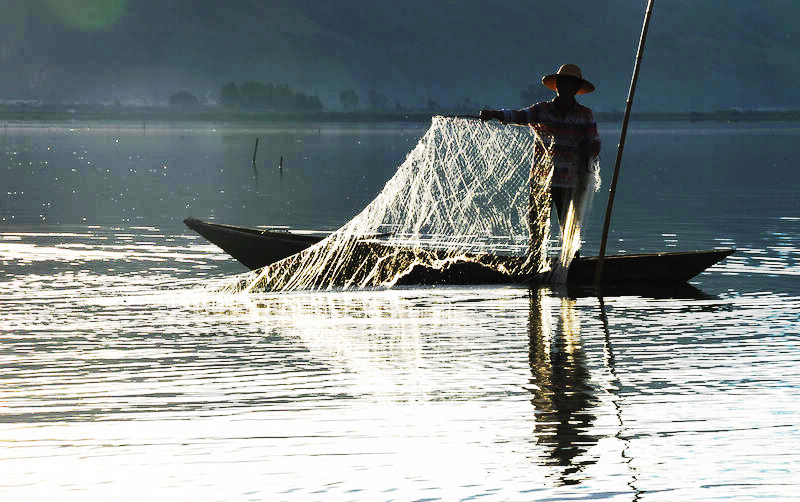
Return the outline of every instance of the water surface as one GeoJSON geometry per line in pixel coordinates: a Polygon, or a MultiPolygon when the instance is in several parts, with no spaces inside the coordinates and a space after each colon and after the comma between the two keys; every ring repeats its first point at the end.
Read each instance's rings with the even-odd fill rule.
{"type": "MultiPolygon", "coordinates": [[[[597,499],[627,500],[794,499],[799,488],[800,360],[800,207],[795,199],[800,181],[789,156],[800,130],[782,124],[640,124],[630,131],[611,244],[613,253],[736,246],[737,253],[680,289],[636,291],[600,298],[552,288],[488,287],[401,288],[378,291],[219,296],[207,290],[245,269],[179,223],[188,215],[232,223],[332,229],[347,220],[375,195],[424,130],[424,124],[247,129],[201,125],[69,127],[54,125],[9,127],[2,139],[7,157],[0,215],[0,360],[3,380],[0,401],[0,494],[7,500],[138,500],[147,497],[187,500],[554,500],[597,499]],[[257,183],[251,167],[254,136],[261,136],[257,183]],[[767,169],[784,182],[774,183],[752,172],[767,169]],[[284,154],[284,174],[272,163],[284,154]]],[[[614,145],[614,126],[603,126],[605,145],[614,145]]],[[[596,249],[596,236],[589,232],[587,250],[596,249]]]]}

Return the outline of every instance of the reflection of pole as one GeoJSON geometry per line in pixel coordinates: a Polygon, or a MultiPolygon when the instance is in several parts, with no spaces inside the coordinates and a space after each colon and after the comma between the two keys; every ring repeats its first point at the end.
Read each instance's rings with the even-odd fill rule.
{"type": "Polygon", "coordinates": [[[604,356],[605,362],[616,382],[618,383],[618,378],[616,374],[614,356],[611,347],[611,343],[609,326],[604,300],[602,296],[598,296],[598,298],[600,309],[600,317],[603,327],[604,332],[605,352],[604,356]]]}
{"type": "Polygon", "coordinates": [[[617,155],[610,189],[608,203],[606,209],[603,231],[595,274],[595,287],[600,285],[602,278],[603,264],[607,241],[613,205],[627,130],[629,120],[644,49],[646,37],[653,6],[654,0],[648,0],[648,2],[638,48],[623,121],[617,155]]]}
{"type": "Polygon", "coordinates": [[[630,441],[628,437],[622,434],[624,427],[624,423],[622,418],[621,397],[621,383],[618,375],[616,371],[615,359],[611,343],[609,324],[604,301],[603,296],[598,296],[600,311],[600,318],[602,323],[604,334],[604,362],[610,372],[612,379],[612,384],[608,386],[609,392],[615,395],[612,402],[615,409],[619,426],[619,429],[615,436],[618,440],[622,441],[625,445],[621,452],[621,456],[632,472],[628,485],[635,494],[634,500],[639,500],[641,496],[640,490],[635,486],[638,481],[637,472],[635,467],[632,463],[633,459],[626,454],[630,446],[630,441]]]}

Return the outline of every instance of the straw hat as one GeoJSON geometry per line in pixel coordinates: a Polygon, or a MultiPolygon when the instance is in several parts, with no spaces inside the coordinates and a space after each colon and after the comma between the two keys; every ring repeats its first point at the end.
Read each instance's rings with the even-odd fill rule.
{"type": "Polygon", "coordinates": [[[559,74],[576,78],[582,81],[582,87],[578,90],[577,94],[586,94],[595,90],[595,86],[587,80],[583,79],[581,70],[577,65],[571,64],[563,64],[555,74],[546,75],[542,79],[542,83],[548,88],[556,92],[556,78],[559,74]]]}

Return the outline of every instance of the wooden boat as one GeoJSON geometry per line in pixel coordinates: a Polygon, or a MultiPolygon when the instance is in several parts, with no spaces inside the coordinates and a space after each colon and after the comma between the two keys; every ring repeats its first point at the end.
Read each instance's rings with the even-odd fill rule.
{"type": "MultiPolygon", "coordinates": [[[[602,284],[610,286],[677,284],[684,284],[689,280],[733,253],[735,249],[721,249],[677,252],[666,252],[646,254],[605,256],[602,284]]],[[[492,268],[481,265],[481,259],[454,263],[442,270],[436,270],[420,266],[416,267],[398,281],[398,284],[498,284],[513,282],[518,283],[547,283],[547,276],[510,276],[499,272],[492,268]]],[[[581,257],[573,260],[568,272],[566,283],[574,286],[593,285],[598,257],[581,257]]],[[[517,258],[492,257],[492,261],[517,260],[517,258]]]]}
{"type": "MultiPolygon", "coordinates": [[[[662,252],[658,253],[605,256],[603,267],[603,284],[655,284],[664,282],[675,283],[684,283],[735,252],[735,249],[726,249],[686,251],[680,252],[662,252]]],[[[574,259],[569,269],[567,282],[571,284],[593,284],[598,257],[586,257],[574,259]]]]}
{"type": "MultiPolygon", "coordinates": [[[[604,260],[603,285],[638,285],[682,284],[734,253],[734,249],[708,250],[608,256],[604,260]]],[[[189,218],[183,221],[190,228],[221,248],[248,268],[256,269],[292,255],[322,240],[325,236],[295,233],[288,231],[265,230],[214,223],[189,218]]],[[[416,267],[399,280],[397,284],[497,284],[517,282],[531,283],[541,281],[542,277],[513,277],[481,264],[481,259],[454,263],[442,270],[421,266],[416,267]]],[[[567,284],[576,286],[593,284],[597,257],[581,257],[572,261],[567,278],[567,284]]],[[[511,257],[492,257],[493,261],[519,259],[511,257]]]]}
{"type": "Polygon", "coordinates": [[[257,269],[275,262],[301,251],[322,240],[325,235],[303,234],[278,230],[266,230],[207,222],[193,218],[186,218],[183,223],[188,227],[222,249],[249,269],[257,269]]]}

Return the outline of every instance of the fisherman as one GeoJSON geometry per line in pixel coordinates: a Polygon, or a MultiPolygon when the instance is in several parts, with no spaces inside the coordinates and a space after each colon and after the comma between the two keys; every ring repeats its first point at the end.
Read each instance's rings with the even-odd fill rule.
{"type": "MultiPolygon", "coordinates": [[[[558,93],[553,100],[537,103],[526,108],[515,110],[480,110],[480,119],[485,121],[495,119],[508,123],[533,126],[543,138],[546,146],[552,142],[551,154],[554,167],[550,189],[558,220],[563,233],[568,210],[579,184],[587,185],[592,174],[594,162],[600,151],[600,142],[595,121],[591,110],[577,102],[575,95],[591,93],[595,88],[593,84],[583,78],[580,68],[573,64],[565,64],[560,67],[556,73],[547,75],[542,78],[542,85],[558,93]]],[[[537,160],[544,154],[544,150],[537,146],[537,160]]]]}

